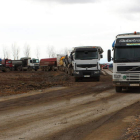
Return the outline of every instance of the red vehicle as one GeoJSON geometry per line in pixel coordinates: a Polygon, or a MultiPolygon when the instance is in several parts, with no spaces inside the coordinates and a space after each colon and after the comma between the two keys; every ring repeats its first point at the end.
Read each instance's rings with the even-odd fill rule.
{"type": "Polygon", "coordinates": [[[57,58],[43,58],[45,59],[41,59],[40,62],[40,69],[43,69],[41,70],[46,71],[53,70],[53,71],[57,69],[57,58]]]}
{"type": "Polygon", "coordinates": [[[4,72],[12,70],[13,65],[12,64],[12,60],[10,59],[2,59],[1,66],[0,65],[0,70],[4,72]]]}
{"type": "Polygon", "coordinates": [[[108,69],[109,68],[109,64],[105,64],[103,67],[103,69],[108,69]]]}

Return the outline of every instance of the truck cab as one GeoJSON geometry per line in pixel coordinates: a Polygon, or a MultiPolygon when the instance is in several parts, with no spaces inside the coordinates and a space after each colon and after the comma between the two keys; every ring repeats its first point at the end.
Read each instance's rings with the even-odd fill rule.
{"type": "Polygon", "coordinates": [[[28,65],[34,69],[35,70],[39,69],[39,59],[31,58],[33,59],[29,59],[28,61],[28,65]]]}
{"type": "Polygon", "coordinates": [[[73,56],[72,61],[72,63],[74,71],[75,80],[76,80],[81,77],[93,77],[97,79],[99,82],[100,78],[100,60],[102,57],[103,49],[101,47],[97,46],[82,46],[78,47],[74,47],[74,48],[71,55],[73,56]]]}
{"type": "Polygon", "coordinates": [[[25,69],[30,70],[34,69],[35,70],[39,69],[39,59],[32,58],[31,60],[31,57],[21,57],[23,58],[19,59],[23,61],[22,68],[25,69]]]}
{"type": "MultiPolygon", "coordinates": [[[[116,90],[116,92],[121,92],[123,88],[124,89],[127,89],[125,88],[140,86],[140,32],[136,32],[132,33],[128,33],[122,34],[117,35],[115,40],[112,45],[113,55],[113,59],[112,57],[113,63],[113,73],[112,77],[113,81],[113,85],[115,86],[116,90]]],[[[111,50],[108,50],[108,60],[110,63],[111,59],[111,50]]]]}
{"type": "Polygon", "coordinates": [[[1,62],[0,69],[4,72],[12,70],[13,65],[12,64],[12,60],[10,59],[2,59],[1,62]]]}

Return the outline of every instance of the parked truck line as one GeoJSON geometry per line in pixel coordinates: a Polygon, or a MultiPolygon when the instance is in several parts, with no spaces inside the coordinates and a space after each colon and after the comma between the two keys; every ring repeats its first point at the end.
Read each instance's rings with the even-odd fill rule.
{"type": "Polygon", "coordinates": [[[4,72],[9,71],[20,71],[29,70],[27,71],[35,70],[39,69],[39,59],[33,59],[35,58],[31,59],[30,57],[24,57],[19,60],[4,59],[3,58],[0,66],[0,70],[4,72]]]}

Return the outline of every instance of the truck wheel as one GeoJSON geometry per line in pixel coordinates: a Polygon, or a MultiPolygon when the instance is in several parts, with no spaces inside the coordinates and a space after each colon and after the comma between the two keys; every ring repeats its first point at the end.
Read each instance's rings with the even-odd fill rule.
{"type": "Polygon", "coordinates": [[[121,92],[122,91],[122,87],[114,87],[116,88],[116,92],[121,92]]]}
{"type": "Polygon", "coordinates": [[[68,71],[66,67],[65,69],[65,73],[68,73],[68,71]]]}
{"type": "Polygon", "coordinates": [[[71,71],[72,70],[68,69],[68,75],[71,75],[71,71]]]}
{"type": "Polygon", "coordinates": [[[97,81],[100,81],[100,77],[101,76],[97,77],[97,81]]]}
{"type": "Polygon", "coordinates": [[[79,78],[77,77],[75,77],[75,82],[77,82],[79,78]]]}
{"type": "Polygon", "coordinates": [[[55,71],[54,65],[52,68],[52,71],[55,71]]]}
{"type": "Polygon", "coordinates": [[[20,65],[18,68],[17,66],[17,71],[21,71],[22,69],[20,65]]]}
{"type": "Polygon", "coordinates": [[[6,68],[6,72],[9,72],[10,70],[10,68],[6,68]]]}
{"type": "Polygon", "coordinates": [[[32,68],[30,67],[28,67],[28,71],[32,71],[32,68]]]}
{"type": "Polygon", "coordinates": [[[45,67],[45,71],[49,71],[49,67],[45,67]]]}

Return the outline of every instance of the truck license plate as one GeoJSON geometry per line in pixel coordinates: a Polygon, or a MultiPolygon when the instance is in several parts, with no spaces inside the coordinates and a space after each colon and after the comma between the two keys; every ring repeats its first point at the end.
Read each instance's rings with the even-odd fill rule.
{"type": "Polygon", "coordinates": [[[139,86],[139,84],[130,84],[130,86],[139,86]]]}
{"type": "Polygon", "coordinates": [[[84,77],[90,77],[90,75],[84,75],[84,77]]]}

